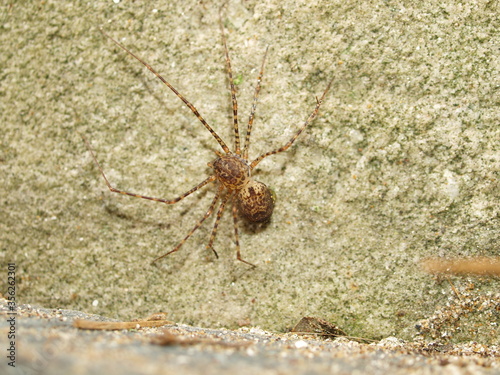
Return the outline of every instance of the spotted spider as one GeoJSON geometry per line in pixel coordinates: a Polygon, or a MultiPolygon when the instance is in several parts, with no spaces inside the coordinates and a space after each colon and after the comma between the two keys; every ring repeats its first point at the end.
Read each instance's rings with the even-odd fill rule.
{"type": "Polygon", "coordinates": [[[140,62],[170,89],[193,113],[220,145],[223,151],[216,151],[217,158],[207,165],[214,170],[212,174],[200,183],[181,195],[173,199],[167,199],[150,197],[117,189],[111,185],[96,157],[87,139],[83,138],[109,190],[116,193],[168,204],[174,204],[212,182],[217,183],[217,191],[208,209],[204,215],[181,241],[171,250],[153,260],[155,262],[179,250],[182,246],[213,212],[218,202],[221,201],[207,248],[211,249],[218,259],[218,255],[213,246],[219,224],[225,208],[228,203],[232,203],[232,210],[234,223],[235,241],[238,260],[255,268],[255,265],[241,258],[238,230],[238,212],[246,221],[259,223],[269,221],[274,209],[275,201],[274,195],[264,183],[252,179],[252,171],[261,161],[269,156],[286,151],[296,140],[305,129],[316,117],[332,82],[330,81],[320,98],[316,100],[316,106],[303,124],[295,133],[285,145],[263,154],[250,162],[248,156],[252,127],[263,75],[265,62],[268,50],[265,51],[253,96],[253,100],[243,147],[240,146],[240,136],[238,120],[238,107],[229,54],[221,17],[219,13],[219,22],[225,54],[227,72],[230,84],[233,115],[234,143],[233,152],[205,120],[194,106],[154,69],[122,44],[114,39],[101,29],[101,33],[128,54],[140,62]]]}

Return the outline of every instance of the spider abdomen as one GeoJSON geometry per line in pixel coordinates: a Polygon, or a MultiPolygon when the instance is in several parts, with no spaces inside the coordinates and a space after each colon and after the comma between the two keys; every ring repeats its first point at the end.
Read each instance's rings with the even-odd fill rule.
{"type": "Polygon", "coordinates": [[[238,208],[241,215],[250,222],[264,222],[269,220],[273,212],[275,200],[274,196],[270,189],[264,184],[258,181],[250,180],[245,186],[238,191],[237,200],[238,208]]]}

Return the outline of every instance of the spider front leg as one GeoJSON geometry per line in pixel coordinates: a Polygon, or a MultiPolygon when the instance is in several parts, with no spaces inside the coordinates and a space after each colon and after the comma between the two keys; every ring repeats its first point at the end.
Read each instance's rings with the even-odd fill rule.
{"type": "Polygon", "coordinates": [[[154,263],[159,260],[179,250],[180,248],[192,235],[202,224],[212,213],[220,197],[220,194],[222,189],[220,188],[219,188],[209,208],[202,219],[198,222],[183,240],[172,250],[158,257],[151,262],[154,263]]]}
{"type": "Polygon", "coordinates": [[[264,70],[265,62],[269,48],[269,45],[266,49],[264,56],[262,60],[261,67],[254,93],[252,105],[248,123],[244,146],[242,154],[244,159],[248,160],[248,155],[250,142],[250,138],[257,105],[258,101],[258,97],[261,89],[261,84],[264,74],[264,70]]]}
{"type": "Polygon", "coordinates": [[[193,193],[216,179],[216,175],[212,175],[188,191],[179,196],[171,200],[160,198],[145,196],[143,195],[125,191],[114,188],[110,183],[103,170],[94,153],[90,144],[86,138],[82,135],[81,135],[87,147],[91,154],[93,159],[101,174],[109,190],[112,192],[130,196],[149,200],[167,204],[174,204],[178,202],[193,193]]]}
{"type": "Polygon", "coordinates": [[[218,259],[218,255],[216,251],[213,246],[213,243],[216,237],[217,232],[220,220],[221,220],[225,207],[228,201],[233,202],[233,208],[232,208],[234,223],[235,238],[235,242],[237,249],[237,259],[242,262],[247,264],[253,267],[257,267],[255,265],[241,258],[240,252],[239,237],[238,233],[237,212],[237,207],[234,203],[235,194],[233,192],[230,196],[226,196],[222,201],[217,213],[217,215],[207,248],[210,248],[218,259]]]}
{"type": "Polygon", "coordinates": [[[231,64],[223,26],[222,17],[221,10],[222,12],[222,5],[219,11],[219,22],[225,54],[227,72],[229,80],[230,86],[232,104],[233,114],[233,124],[235,143],[235,154],[239,155],[241,154],[240,143],[240,138],[238,120],[238,107],[236,95],[236,91],[233,79],[232,72],[231,64]]]}
{"type": "Polygon", "coordinates": [[[219,207],[214,225],[212,231],[209,242],[206,247],[208,248],[206,249],[211,249],[218,259],[218,255],[216,251],[213,246],[213,243],[216,237],[218,226],[224,211],[225,206],[228,200],[228,196],[225,196],[222,200],[221,204],[219,207]]]}
{"type": "Polygon", "coordinates": [[[319,99],[316,96],[316,105],[314,110],[309,116],[304,123],[299,129],[285,145],[279,148],[261,155],[253,161],[250,165],[251,170],[253,170],[257,164],[261,162],[265,158],[272,155],[286,151],[296,140],[300,135],[306,128],[316,117],[327,93],[332,85],[333,78],[328,84],[322,95],[319,99]]]}

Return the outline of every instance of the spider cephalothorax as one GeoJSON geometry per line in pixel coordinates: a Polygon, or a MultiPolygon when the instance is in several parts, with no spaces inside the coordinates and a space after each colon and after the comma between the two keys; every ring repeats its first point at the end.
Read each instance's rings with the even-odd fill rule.
{"type": "Polygon", "coordinates": [[[219,153],[219,157],[208,165],[213,168],[218,181],[227,189],[233,191],[237,191],[247,184],[251,178],[250,175],[250,167],[247,161],[238,155],[232,154],[228,154],[226,155],[219,153]]]}

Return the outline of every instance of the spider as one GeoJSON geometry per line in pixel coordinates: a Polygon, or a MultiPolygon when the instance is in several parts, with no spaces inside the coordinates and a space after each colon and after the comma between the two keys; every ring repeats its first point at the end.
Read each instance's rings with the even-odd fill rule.
{"type": "Polygon", "coordinates": [[[225,55],[227,73],[230,84],[233,116],[234,144],[233,152],[200,114],[196,108],[152,67],[122,44],[111,37],[101,27],[99,31],[116,45],[141,63],[175,94],[193,113],[211,134],[221,147],[222,151],[215,151],[217,158],[207,165],[213,169],[213,174],[194,187],[174,199],[156,198],[117,189],[111,185],[95,155],[88,140],[82,136],[86,145],[108,188],[111,192],[168,204],[175,204],[200,189],[213,182],[217,183],[217,190],[208,209],[204,215],[181,241],[170,251],[154,259],[153,263],[179,250],[182,246],[214,211],[219,201],[221,202],[217,210],[216,217],[207,248],[212,250],[217,259],[218,255],[213,246],[219,224],[225,208],[228,203],[232,203],[232,209],[237,260],[255,268],[255,265],[243,259],[240,252],[238,228],[238,214],[248,221],[258,223],[268,222],[273,212],[275,201],[274,195],[266,185],[253,179],[251,174],[253,170],[261,161],[269,156],[286,151],[297,139],[304,130],[316,117],[333,80],[330,81],[320,98],[316,98],[316,106],[300,128],[295,133],[285,145],[263,154],[250,162],[248,157],[252,127],[263,75],[265,62],[268,51],[267,47],[264,54],[256,84],[243,147],[241,147],[238,117],[238,107],[229,54],[221,15],[219,13],[219,23],[225,55]]]}

